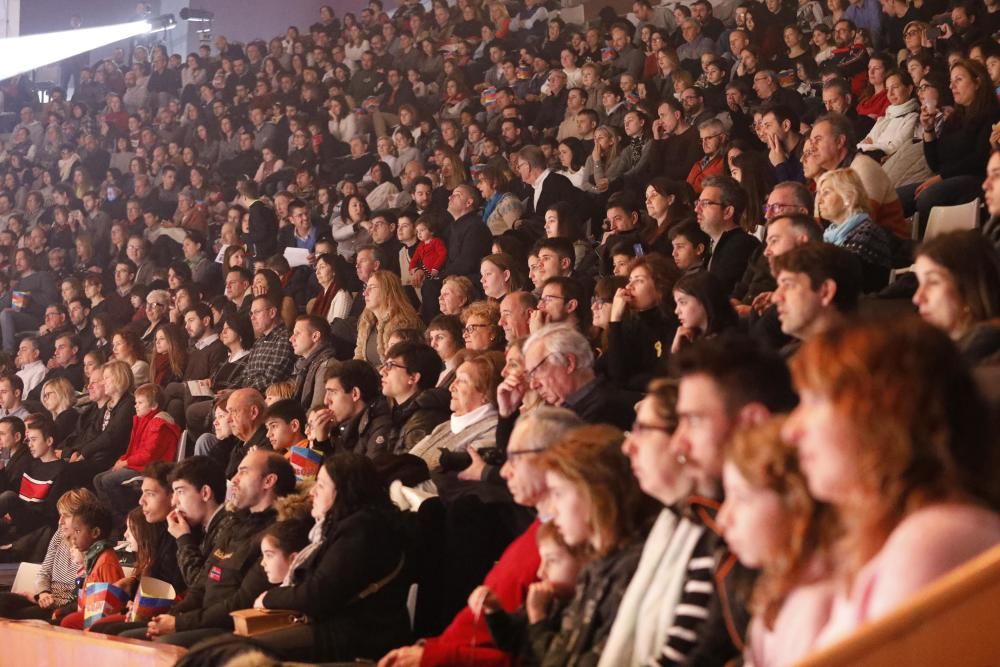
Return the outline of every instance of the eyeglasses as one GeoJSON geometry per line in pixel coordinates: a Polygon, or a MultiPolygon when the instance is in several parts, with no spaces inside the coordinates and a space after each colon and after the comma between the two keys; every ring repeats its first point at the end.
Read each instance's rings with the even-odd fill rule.
{"type": "Polygon", "coordinates": [[[611,301],[604,299],[595,297],[591,299],[591,307],[602,307],[611,303],[611,301]]]}
{"type": "Polygon", "coordinates": [[[709,206],[718,206],[722,207],[723,203],[705,199],[699,199],[695,201],[695,208],[701,208],[709,206]]]}
{"type": "Polygon", "coordinates": [[[368,294],[379,287],[378,285],[367,285],[363,288],[362,293],[366,295],[368,294]]]}
{"type": "Polygon", "coordinates": [[[407,373],[410,373],[409,369],[402,364],[398,364],[390,360],[386,360],[388,361],[383,362],[379,368],[380,371],[387,374],[394,368],[398,368],[403,370],[407,373]]]}
{"type": "Polygon", "coordinates": [[[552,355],[551,352],[541,359],[536,365],[529,369],[526,369],[525,376],[530,383],[533,379],[538,370],[544,365],[552,355]]]}
{"type": "Polygon", "coordinates": [[[530,449],[514,450],[508,450],[506,454],[508,461],[513,462],[518,457],[519,457],[531,454],[538,454],[547,450],[544,448],[528,448],[530,449]]]}
{"type": "Polygon", "coordinates": [[[715,134],[710,135],[703,137],[701,137],[701,142],[703,143],[717,138],[723,135],[723,133],[717,133],[715,134]]]}
{"type": "Polygon", "coordinates": [[[646,432],[660,432],[668,434],[672,434],[674,429],[664,426],[654,425],[636,420],[631,427],[628,433],[634,435],[640,435],[646,432]]]}
{"type": "Polygon", "coordinates": [[[488,324],[467,324],[463,329],[464,334],[472,335],[477,329],[484,328],[488,328],[492,326],[488,324]]]}
{"type": "Polygon", "coordinates": [[[559,296],[550,294],[543,294],[538,300],[542,302],[547,302],[553,300],[558,300],[564,301],[568,300],[564,297],[559,296]]]}
{"type": "Polygon", "coordinates": [[[772,213],[776,213],[793,209],[800,209],[801,207],[796,204],[789,204],[776,203],[772,204],[766,204],[762,206],[762,210],[765,216],[772,213]]]}

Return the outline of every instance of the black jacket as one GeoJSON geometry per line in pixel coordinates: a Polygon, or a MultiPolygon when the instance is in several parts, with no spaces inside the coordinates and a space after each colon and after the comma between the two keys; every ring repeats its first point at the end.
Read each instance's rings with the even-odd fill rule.
{"type": "Polygon", "coordinates": [[[676,318],[661,308],[653,308],[628,317],[620,322],[611,322],[609,326],[608,348],[606,352],[607,365],[611,381],[617,386],[644,392],[650,379],[666,374],[672,341],[677,327],[676,318]]]}
{"type": "Polygon", "coordinates": [[[111,411],[111,416],[106,429],[102,429],[104,410],[95,407],[93,413],[82,418],[85,422],[82,431],[78,429],[77,434],[69,439],[63,449],[63,457],[68,459],[72,453],[78,451],[88,463],[97,466],[103,466],[100,470],[106,470],[126,451],[130,438],[135,410],[134,396],[126,394],[111,411]]]}
{"type": "Polygon", "coordinates": [[[578,203],[582,197],[582,192],[572,184],[566,176],[555,172],[550,172],[543,182],[536,207],[534,200],[534,189],[529,189],[527,201],[524,211],[524,218],[529,221],[529,230],[537,237],[544,237],[544,214],[549,207],[559,202],[564,202],[569,205],[571,211],[576,212],[578,203]]]}
{"type": "Polygon", "coordinates": [[[405,454],[436,427],[450,417],[450,392],[446,389],[437,387],[424,390],[402,404],[396,405],[390,410],[393,428],[391,440],[391,452],[395,454],[405,454]]]}
{"type": "Polygon", "coordinates": [[[229,462],[226,467],[226,478],[231,479],[236,473],[240,463],[246,455],[252,448],[265,449],[270,450],[272,447],[267,436],[266,427],[262,424],[246,442],[238,442],[230,454],[229,462]]]}
{"type": "Polygon", "coordinates": [[[256,597],[268,587],[267,577],[261,566],[260,533],[276,520],[277,514],[273,507],[255,514],[247,510],[241,510],[225,517],[223,525],[219,526],[215,539],[197,582],[189,588],[186,597],[171,608],[170,613],[176,617],[177,632],[203,628],[232,629],[231,611],[251,608],[256,597]]]}
{"type": "Polygon", "coordinates": [[[29,463],[33,460],[26,444],[22,444],[12,456],[5,467],[0,472],[0,493],[10,490],[18,493],[20,486],[21,478],[23,474],[27,469],[29,463]]]}
{"type": "Polygon", "coordinates": [[[405,546],[399,513],[395,508],[365,508],[324,527],[325,540],[296,573],[294,586],[272,588],[264,597],[264,606],[271,609],[289,609],[305,613],[315,629],[314,661],[349,661],[361,658],[376,660],[394,648],[410,643],[410,627],[406,604],[409,583],[403,573],[405,546]]]}
{"type": "Polygon", "coordinates": [[[468,277],[477,286],[480,281],[480,265],[482,258],[489,254],[492,242],[492,234],[480,216],[473,211],[452,222],[448,230],[447,241],[448,255],[442,271],[443,276],[459,275],[468,277]]]}
{"type": "Polygon", "coordinates": [[[187,587],[193,586],[202,574],[204,564],[217,538],[219,527],[223,525],[230,513],[221,507],[211,519],[207,528],[199,539],[199,534],[193,532],[182,536],[176,540],[176,561],[181,575],[187,587]]]}
{"type": "Polygon", "coordinates": [[[252,254],[259,259],[267,259],[276,253],[278,242],[278,222],[274,211],[262,202],[258,201],[251,204],[249,208],[249,232],[243,235],[246,242],[252,254]]]}
{"type": "Polygon", "coordinates": [[[734,288],[743,275],[755,250],[760,246],[760,242],[741,228],[737,227],[723,233],[713,248],[708,266],[708,271],[716,276],[722,282],[726,294],[731,294],[734,288]]]}
{"type": "Polygon", "coordinates": [[[380,454],[389,453],[391,444],[392,428],[392,422],[388,407],[383,399],[378,399],[364,409],[361,413],[344,423],[339,434],[335,434],[331,439],[332,451],[337,452],[343,451],[352,452],[373,458],[380,454]]]}

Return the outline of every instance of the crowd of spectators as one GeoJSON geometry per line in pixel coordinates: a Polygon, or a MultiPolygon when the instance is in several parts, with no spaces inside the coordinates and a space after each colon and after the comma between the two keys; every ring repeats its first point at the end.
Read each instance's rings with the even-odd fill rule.
{"type": "Polygon", "coordinates": [[[1000,455],[995,445],[1000,349],[1000,2],[875,0],[695,2],[660,7],[636,0],[625,17],[608,7],[581,26],[562,19],[556,2],[406,1],[393,9],[373,0],[356,15],[323,7],[316,23],[243,44],[219,36],[186,56],[145,44],[80,69],[70,96],[58,87],[40,104],[21,77],[0,84],[21,117],[0,156],[0,561],[43,563],[34,595],[0,594],[0,615],[190,647],[187,664],[217,664],[246,649],[286,661],[376,661],[380,666],[789,664],[893,610],[949,570],[1000,543],[1000,455]],[[133,609],[91,622],[88,585],[110,583],[134,598],[144,576],[168,582],[178,595],[170,607],[146,618],[133,609]],[[234,639],[232,611],[291,610],[301,621],[248,639],[234,639]],[[937,233],[936,209],[984,201],[960,232],[937,233]]]}

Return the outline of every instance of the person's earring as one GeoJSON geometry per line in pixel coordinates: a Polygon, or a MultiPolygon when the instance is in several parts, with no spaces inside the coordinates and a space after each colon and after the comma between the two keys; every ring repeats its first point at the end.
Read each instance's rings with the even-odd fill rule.
{"type": "Polygon", "coordinates": [[[682,452],[681,454],[677,454],[676,459],[676,460],[678,464],[683,466],[687,464],[687,457],[682,452]]]}

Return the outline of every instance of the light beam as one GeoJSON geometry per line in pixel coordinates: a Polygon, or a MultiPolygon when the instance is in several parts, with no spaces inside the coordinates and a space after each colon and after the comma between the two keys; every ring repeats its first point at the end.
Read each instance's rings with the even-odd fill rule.
{"type": "Polygon", "coordinates": [[[162,17],[113,25],[62,31],[4,39],[0,39],[0,80],[66,59],[72,56],[139,35],[175,27],[175,22],[172,16],[162,17]]]}

